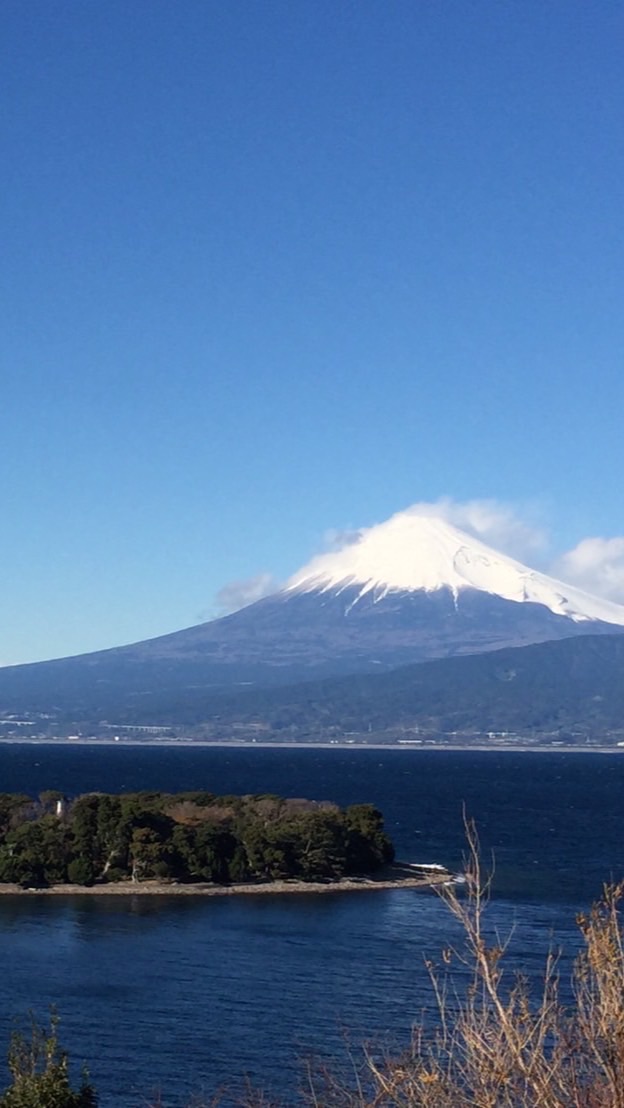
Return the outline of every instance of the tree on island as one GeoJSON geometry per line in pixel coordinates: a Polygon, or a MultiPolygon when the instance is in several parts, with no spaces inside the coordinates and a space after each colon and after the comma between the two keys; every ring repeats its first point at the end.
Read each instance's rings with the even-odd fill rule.
{"type": "Polygon", "coordinates": [[[342,810],[332,803],[285,799],[273,796],[217,797],[209,793],[166,794],[149,792],[123,795],[89,794],[69,803],[48,792],[35,800],[0,793],[0,883],[15,883],[25,887],[41,887],[69,882],[87,887],[102,882],[158,880],[162,881],[228,883],[285,879],[326,880],[373,873],[394,858],[393,845],[384,831],[382,814],[372,805],[360,804],[342,810]]]}

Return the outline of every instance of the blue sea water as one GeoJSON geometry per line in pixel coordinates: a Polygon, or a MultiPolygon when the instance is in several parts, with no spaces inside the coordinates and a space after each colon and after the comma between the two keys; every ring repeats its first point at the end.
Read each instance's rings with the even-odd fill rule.
{"type": "MultiPolygon", "coordinates": [[[[0,1037],[8,1038],[13,1019],[33,1010],[42,1017],[54,1003],[62,1016],[62,1038],[75,1062],[87,1061],[104,1108],[141,1106],[157,1088],[168,1108],[181,1108],[193,1093],[211,1095],[224,1085],[240,1086],[245,1077],[293,1102],[309,1056],[344,1059],[346,1037],[356,1053],[360,1042],[407,1044],[412,1023],[432,1008],[432,997],[424,962],[461,937],[445,906],[431,893],[397,890],[371,893],[209,899],[162,897],[0,898],[0,1037]]],[[[385,750],[56,746],[0,745],[0,791],[36,792],[55,787],[70,795],[91,791],[207,789],[219,793],[275,793],[350,803],[370,800],[381,808],[400,857],[461,867],[464,848],[463,810],[477,822],[485,861],[495,859],[490,922],[505,936],[511,933],[515,963],[538,981],[549,944],[563,948],[562,972],[565,976],[580,942],[573,917],[599,894],[603,882],[624,875],[623,757],[597,754],[385,750]]]]}

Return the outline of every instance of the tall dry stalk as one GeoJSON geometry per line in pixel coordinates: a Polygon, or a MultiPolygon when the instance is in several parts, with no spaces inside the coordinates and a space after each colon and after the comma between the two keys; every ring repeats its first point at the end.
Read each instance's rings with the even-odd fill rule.
{"type": "Polygon", "coordinates": [[[573,1010],[565,1011],[559,999],[557,960],[552,953],[546,958],[540,992],[534,996],[523,976],[504,976],[507,942],[489,941],[483,920],[489,897],[489,878],[482,873],[478,839],[474,824],[466,822],[468,849],[464,895],[459,895],[451,885],[440,894],[464,931],[464,950],[443,951],[443,965],[450,968],[441,975],[432,965],[428,966],[437,1004],[437,1022],[433,1031],[418,1028],[409,1054],[379,1062],[367,1055],[363,1075],[350,1088],[327,1072],[313,1083],[309,1101],[316,1108],[624,1108],[624,954],[617,906],[624,886],[605,888],[603,897],[587,916],[578,918],[585,945],[575,964],[573,1010]],[[462,997],[452,987],[452,966],[459,958],[470,981],[462,997]]]}
{"type": "MultiPolygon", "coordinates": [[[[364,1053],[360,1066],[354,1060],[351,1080],[329,1068],[310,1068],[305,1089],[285,1097],[282,1106],[298,1104],[313,1108],[624,1108],[624,949],[618,905],[624,894],[624,883],[604,888],[601,900],[577,920],[584,945],[575,963],[572,1006],[566,1010],[560,1001],[557,959],[553,952],[546,957],[541,985],[537,996],[523,977],[505,970],[509,941],[491,940],[485,925],[491,878],[482,871],[478,838],[474,824],[465,820],[468,851],[465,867],[466,882],[459,896],[453,885],[437,890],[463,931],[464,948],[442,950],[442,971],[427,963],[437,1008],[433,1028],[416,1027],[410,1051],[399,1057],[386,1057],[380,1062],[372,1053],[364,1053]],[[460,996],[454,983],[453,968],[459,961],[469,982],[460,996]]],[[[244,1108],[279,1108],[277,1103],[250,1089],[245,1097],[218,1094],[209,1104],[244,1108]]]]}
{"type": "Polygon", "coordinates": [[[620,922],[618,916],[618,904],[624,894],[624,881],[615,886],[605,886],[601,900],[593,906],[589,914],[576,918],[586,945],[576,964],[575,985],[577,1041],[582,1045],[587,1070],[593,1075],[594,1096],[603,1095],[594,1103],[624,1108],[624,952],[620,922]]]}

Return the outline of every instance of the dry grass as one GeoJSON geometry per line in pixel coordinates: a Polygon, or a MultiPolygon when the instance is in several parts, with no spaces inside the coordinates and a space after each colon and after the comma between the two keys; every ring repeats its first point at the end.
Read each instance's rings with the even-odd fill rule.
{"type": "MultiPolygon", "coordinates": [[[[409,1053],[381,1061],[366,1053],[361,1064],[354,1064],[352,1079],[316,1067],[308,1073],[307,1088],[288,1097],[284,1103],[306,1105],[310,1108],[624,1108],[624,953],[618,905],[624,891],[624,884],[605,887],[602,897],[588,915],[577,918],[584,944],[575,964],[572,1005],[566,1010],[560,1001],[556,956],[546,958],[539,996],[533,993],[523,976],[503,976],[507,943],[490,942],[483,924],[489,893],[489,879],[482,871],[475,825],[466,823],[468,854],[465,885],[460,897],[452,887],[437,890],[464,931],[464,950],[442,950],[442,971],[428,965],[438,1010],[433,1028],[417,1027],[409,1053]],[[468,986],[460,997],[453,988],[453,966],[459,958],[468,974],[468,986]]],[[[250,1089],[243,1099],[226,1094],[202,1105],[242,1105],[246,1108],[277,1108],[277,1103],[250,1089]]]]}
{"type": "Polygon", "coordinates": [[[578,922],[584,942],[574,970],[574,1004],[567,1012],[560,1003],[556,957],[547,957],[539,996],[532,995],[526,980],[516,975],[509,984],[502,976],[507,944],[497,945],[487,940],[484,930],[484,910],[488,900],[489,880],[482,875],[477,836],[473,825],[467,823],[468,853],[466,895],[461,897],[451,888],[439,892],[462,927],[465,939],[464,952],[442,951],[443,964],[450,968],[441,976],[432,965],[428,966],[437,1003],[437,1026],[429,1033],[422,1027],[416,1030],[410,1054],[378,1062],[368,1055],[363,1073],[350,1089],[329,1074],[311,1080],[308,1100],[316,1108],[624,1108],[624,954],[618,908],[624,885],[605,887],[602,899],[578,922]],[[459,958],[469,970],[469,985],[461,998],[451,988],[453,962],[459,958]]]}

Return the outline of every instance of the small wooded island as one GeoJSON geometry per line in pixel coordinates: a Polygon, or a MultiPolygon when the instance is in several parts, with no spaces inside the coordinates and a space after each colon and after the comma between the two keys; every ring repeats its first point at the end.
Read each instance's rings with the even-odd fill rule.
{"type": "Polygon", "coordinates": [[[162,890],[209,885],[224,888],[253,884],[269,887],[285,882],[337,882],[387,871],[394,858],[394,848],[383,828],[382,814],[371,804],[358,804],[342,809],[332,803],[280,798],[272,795],[219,797],[207,792],[164,793],[150,792],[116,795],[93,793],[68,801],[62,794],[48,790],[35,799],[22,795],[0,794],[0,891],[41,890],[74,887],[106,891],[136,890],[151,884],[162,890]]]}

